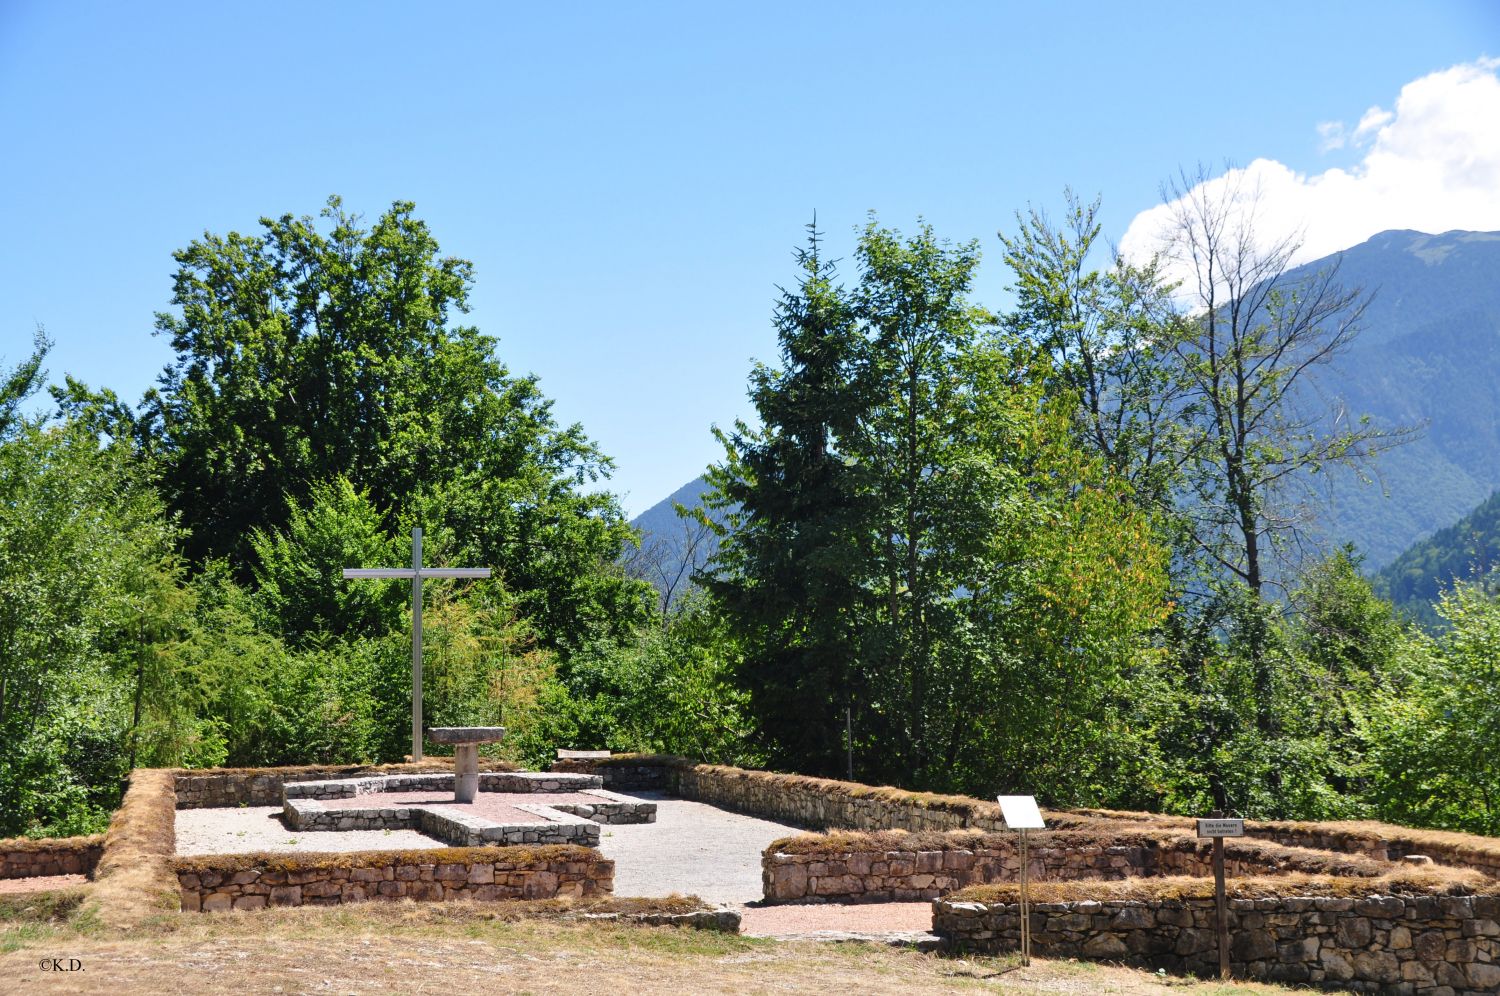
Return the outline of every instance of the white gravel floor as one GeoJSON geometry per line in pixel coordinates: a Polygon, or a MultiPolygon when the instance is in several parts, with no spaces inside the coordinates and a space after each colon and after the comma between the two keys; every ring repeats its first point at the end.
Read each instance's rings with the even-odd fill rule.
{"type": "Polygon", "coordinates": [[[800,832],[796,827],[730,812],[705,804],[640,791],[629,795],[658,802],[656,823],[602,827],[599,851],[616,862],[614,893],[619,896],[664,896],[674,892],[697,896],[711,902],[737,905],[762,899],[761,854],[770,841],[800,832]]]}
{"type": "MultiPolygon", "coordinates": [[[[723,810],[706,804],[646,793],[630,794],[658,802],[656,823],[601,826],[600,851],[616,862],[614,892],[621,896],[696,895],[712,903],[741,904],[762,898],[760,853],[772,840],[798,832],[798,828],[723,810]]],[[[183,809],[176,813],[176,852],[181,855],[268,852],[335,852],[446,847],[447,843],[413,830],[394,830],[293,832],[282,824],[280,807],[183,809]]]]}
{"type": "Polygon", "coordinates": [[[176,853],[180,855],[220,854],[251,852],[337,852],[448,847],[445,842],[414,830],[315,831],[295,832],[286,828],[281,819],[282,806],[215,808],[179,810],[176,814],[176,853]]]}

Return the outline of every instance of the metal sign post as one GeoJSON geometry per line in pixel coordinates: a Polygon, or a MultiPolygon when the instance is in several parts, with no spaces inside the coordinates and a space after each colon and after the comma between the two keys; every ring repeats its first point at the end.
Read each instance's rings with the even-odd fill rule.
{"type": "Polygon", "coordinates": [[[427,578],[490,578],[490,568],[441,568],[423,569],[422,564],[422,529],[418,527],[412,529],[412,568],[343,569],[342,576],[347,579],[403,579],[412,581],[412,761],[423,760],[422,688],[422,579],[427,578]]]}
{"type": "Polygon", "coordinates": [[[1022,967],[1030,965],[1031,935],[1029,892],[1029,852],[1027,829],[1045,829],[1045,824],[1033,796],[998,796],[1004,822],[1008,827],[1019,831],[1020,871],[1020,957],[1022,967]]]}
{"type": "Polygon", "coordinates": [[[1029,854],[1027,834],[1027,828],[1021,828],[1019,832],[1020,836],[1020,882],[1021,886],[1020,907],[1020,930],[1021,962],[1022,966],[1029,966],[1031,945],[1030,940],[1029,879],[1029,854]]]}
{"type": "Polygon", "coordinates": [[[1198,819],[1197,824],[1197,837],[1212,839],[1212,860],[1215,883],[1216,929],[1218,947],[1220,979],[1230,979],[1230,969],[1224,860],[1224,837],[1239,837],[1244,835],[1244,821],[1240,819],[1224,819],[1221,811],[1214,811],[1209,819],[1198,819]]]}

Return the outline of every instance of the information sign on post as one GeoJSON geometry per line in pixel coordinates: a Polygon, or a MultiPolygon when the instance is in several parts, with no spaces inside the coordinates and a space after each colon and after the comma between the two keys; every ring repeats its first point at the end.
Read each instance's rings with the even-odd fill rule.
{"type": "Polygon", "coordinates": [[[1215,811],[1209,819],[1197,819],[1197,837],[1213,839],[1212,859],[1215,882],[1216,922],[1220,975],[1221,979],[1228,979],[1230,975],[1224,860],[1224,837],[1244,837],[1244,819],[1223,818],[1222,813],[1215,811]]]}
{"type": "Polygon", "coordinates": [[[1197,820],[1197,837],[1202,838],[1240,837],[1244,836],[1244,819],[1235,819],[1210,818],[1197,820]]]}
{"type": "Polygon", "coordinates": [[[1027,833],[1028,829],[1045,829],[1045,823],[1033,796],[998,796],[998,800],[1003,818],[1008,828],[1018,830],[1020,837],[1020,942],[1021,966],[1030,966],[1029,869],[1029,859],[1027,833]]]}

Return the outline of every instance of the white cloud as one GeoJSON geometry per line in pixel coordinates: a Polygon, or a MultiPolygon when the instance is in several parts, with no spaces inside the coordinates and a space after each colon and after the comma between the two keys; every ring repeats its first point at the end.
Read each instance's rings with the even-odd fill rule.
{"type": "Polygon", "coordinates": [[[1376,106],[1367,110],[1358,123],[1354,134],[1356,141],[1368,141],[1372,135],[1377,134],[1380,129],[1394,120],[1395,113],[1376,106]]]}
{"type": "MultiPolygon", "coordinates": [[[[1317,174],[1302,174],[1277,161],[1263,158],[1208,181],[1199,192],[1211,198],[1227,190],[1256,191],[1259,196],[1256,230],[1268,241],[1301,232],[1303,244],[1293,262],[1315,259],[1359,243],[1386,229],[1412,229],[1436,234],[1453,229],[1500,230],[1500,59],[1481,59],[1428,75],[1404,85],[1391,110],[1372,106],[1351,132],[1341,121],[1317,124],[1324,150],[1349,146],[1363,150],[1362,160],[1350,169],[1332,168],[1317,174]]],[[[1144,259],[1160,249],[1172,212],[1167,204],[1137,214],[1120,241],[1120,250],[1129,258],[1144,259]]]]}
{"type": "Polygon", "coordinates": [[[1330,121],[1317,124],[1317,130],[1321,138],[1320,151],[1329,151],[1342,148],[1347,144],[1347,137],[1345,125],[1340,121],[1330,121]]]}

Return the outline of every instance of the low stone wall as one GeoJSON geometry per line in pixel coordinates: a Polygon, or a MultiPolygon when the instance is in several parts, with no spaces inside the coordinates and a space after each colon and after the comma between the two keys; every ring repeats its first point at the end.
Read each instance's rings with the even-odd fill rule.
{"type": "Polygon", "coordinates": [[[480,793],[511,793],[524,797],[538,793],[577,793],[589,798],[563,803],[513,804],[530,818],[503,823],[481,815],[444,806],[441,802],[413,802],[401,805],[368,793],[454,791],[454,776],[442,774],[380,776],[284,784],[283,815],[290,828],[300,831],[329,831],[417,829],[458,846],[554,844],[598,845],[599,825],[655,822],[656,803],[632,799],[598,787],[599,776],[567,773],[485,773],[478,776],[480,793]]]}
{"type": "Polygon", "coordinates": [[[322,801],[288,798],[282,810],[286,821],[295,831],[329,831],[417,829],[457,847],[573,844],[594,848],[598,845],[599,825],[595,821],[547,806],[519,804],[515,807],[533,816],[530,822],[502,824],[471,813],[418,806],[406,808],[324,808],[322,801]]]}
{"type": "MultiPolygon", "coordinates": [[[[238,806],[268,806],[282,804],[282,787],[288,783],[358,778],[368,776],[434,773],[446,773],[452,778],[452,757],[439,757],[412,764],[311,766],[244,769],[178,769],[173,771],[178,809],[238,806]]],[[[507,762],[480,759],[481,771],[508,772],[515,768],[507,762]]]]}
{"type": "MultiPolygon", "coordinates": [[[[378,774],[338,779],[285,782],[278,803],[283,799],[340,799],[351,798],[363,792],[400,791],[453,791],[455,786],[454,774],[444,773],[384,775],[378,774]]],[[[478,789],[483,792],[514,793],[559,793],[599,789],[603,780],[596,775],[525,772],[483,772],[479,774],[478,789]]]]}
{"type": "Polygon", "coordinates": [[[996,804],[986,807],[994,812],[986,814],[976,800],[962,800],[973,805],[946,806],[941,803],[958,797],[933,796],[805,777],[706,765],[680,770],[677,790],[683,797],[800,826],[873,830],[898,829],[916,832],[973,828],[995,831],[1004,827],[996,804]]]}
{"type": "Polygon", "coordinates": [[[91,874],[100,859],[104,843],[104,834],[68,838],[0,840],[0,879],[12,879],[77,874],[91,874]]]}
{"type": "MultiPolygon", "coordinates": [[[[598,759],[569,759],[553,763],[552,770],[600,774],[606,787],[623,791],[658,790],[737,811],[814,829],[905,830],[914,832],[968,829],[998,831],[1006,829],[996,803],[968,797],[917,792],[809,777],[702,764],[674,755],[624,755],[598,759]]],[[[1246,835],[1286,846],[1365,856],[1378,861],[1395,861],[1413,854],[1426,855],[1439,864],[1475,870],[1500,879],[1500,839],[1464,834],[1420,830],[1368,821],[1314,823],[1246,821],[1246,835]]],[[[1095,809],[1046,812],[1049,826],[1064,828],[1121,822],[1142,826],[1191,833],[1194,822],[1191,818],[1095,809]]]]}
{"type": "Polygon", "coordinates": [[[179,859],[176,868],[183,910],[205,912],[261,909],[270,906],[330,905],[371,900],[489,900],[599,897],[612,893],[614,863],[583,847],[481,848],[379,852],[338,855],[303,855],[295,857],[262,855],[219,856],[179,859]]]}
{"type": "Polygon", "coordinates": [[[600,827],[593,821],[541,805],[518,804],[516,808],[535,816],[535,823],[501,825],[484,818],[461,812],[449,811],[420,810],[417,826],[424,832],[459,846],[508,845],[556,845],[565,844],[591,848],[598,847],[600,827]]]}
{"type": "MultiPolygon", "coordinates": [[[[971,885],[1018,881],[1021,863],[1016,835],[960,833],[915,835],[909,844],[898,834],[838,834],[793,838],[773,843],[762,855],[763,896],[767,902],[883,902],[933,899],[971,885]]],[[[1081,833],[1042,833],[1034,835],[1029,851],[1029,874],[1035,881],[1112,880],[1140,877],[1211,876],[1211,843],[1187,837],[1132,835],[1100,838],[1081,833]]],[[[1231,878],[1297,872],[1374,877],[1391,869],[1387,864],[1265,844],[1230,840],[1226,846],[1225,871],[1231,878]]]]}
{"type": "Polygon", "coordinates": [[[678,773],[684,766],[691,766],[693,762],[681,758],[653,755],[622,755],[612,758],[590,759],[559,759],[548,766],[551,772],[587,774],[601,777],[603,785],[615,790],[627,792],[652,791],[678,793],[678,773]]]}
{"type": "Polygon", "coordinates": [[[992,831],[1005,829],[997,804],[964,797],[915,792],[804,776],[696,763],[688,759],[666,755],[616,755],[610,758],[561,760],[550,765],[551,770],[601,775],[605,787],[620,791],[659,790],[728,809],[810,828],[847,828],[869,830],[939,831],[971,828],[992,831]]]}
{"type": "Polygon", "coordinates": [[[606,825],[618,825],[652,823],[656,822],[657,810],[655,802],[645,802],[603,789],[587,789],[584,794],[598,798],[598,802],[550,803],[546,805],[551,809],[584,818],[594,823],[606,825]]]}
{"type": "Polygon", "coordinates": [[[1476,870],[1500,880],[1500,840],[1468,834],[1437,831],[1426,831],[1378,823],[1341,823],[1247,822],[1247,836],[1293,846],[1324,849],[1338,852],[1366,854],[1378,860],[1398,861],[1410,855],[1422,855],[1441,865],[1476,870]]]}
{"type": "MultiPolygon", "coordinates": [[[[1399,861],[1410,855],[1422,855],[1441,865],[1478,871],[1500,880],[1500,839],[1456,832],[1418,829],[1373,821],[1335,821],[1319,822],[1246,820],[1245,836],[1289,846],[1365,855],[1379,861],[1399,861]]],[[[1077,809],[1064,814],[1089,819],[1124,821],[1163,828],[1192,829],[1194,822],[1192,818],[1100,809],[1077,809]]]]}
{"type": "MultiPolygon", "coordinates": [[[[1236,977],[1401,996],[1491,996],[1500,991],[1500,896],[1407,896],[1372,895],[1355,898],[1287,897],[1230,900],[1228,917],[1231,940],[1231,970],[1236,977]]],[[[1135,966],[1206,975],[1217,973],[1218,958],[1212,898],[1041,903],[1032,905],[1032,943],[1035,954],[1122,962],[1135,966]]],[[[1016,950],[1019,945],[1019,905],[945,899],[934,902],[934,929],[950,949],[991,953],[1016,950]]]]}

